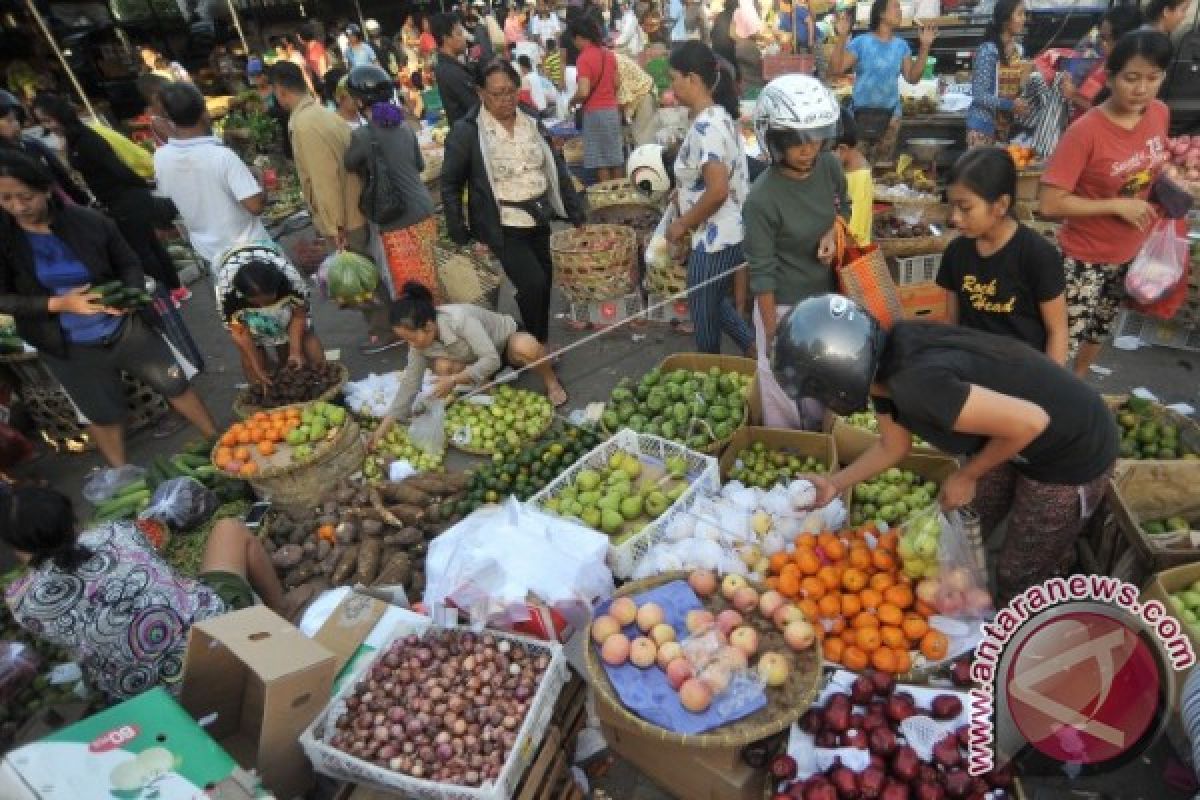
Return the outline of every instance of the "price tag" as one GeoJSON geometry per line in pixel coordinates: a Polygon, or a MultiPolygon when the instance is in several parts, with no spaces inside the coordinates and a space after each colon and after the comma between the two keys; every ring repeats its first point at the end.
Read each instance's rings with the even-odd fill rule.
{"type": "Polygon", "coordinates": [[[489,394],[476,394],[464,398],[464,401],[475,405],[484,406],[492,406],[495,402],[495,398],[489,394]]]}
{"type": "Polygon", "coordinates": [[[59,685],[75,683],[82,679],[82,672],[80,667],[73,662],[69,662],[55,666],[49,673],[47,678],[52,685],[59,685]]]}
{"type": "Polygon", "coordinates": [[[451,437],[452,442],[458,446],[468,446],[471,440],[471,433],[470,426],[463,426],[454,431],[451,437]]]}

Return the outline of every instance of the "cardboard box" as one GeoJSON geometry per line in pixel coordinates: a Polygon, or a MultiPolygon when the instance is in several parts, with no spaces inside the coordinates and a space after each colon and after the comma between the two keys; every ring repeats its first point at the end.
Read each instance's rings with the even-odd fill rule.
{"type": "MultiPolygon", "coordinates": [[[[843,418],[834,416],[830,429],[833,436],[839,462],[841,466],[846,466],[855,460],[878,441],[880,435],[848,424],[843,418]]],[[[946,456],[935,448],[926,445],[912,447],[911,454],[916,455],[946,456]]]]}
{"type": "Polygon", "coordinates": [[[191,628],[185,662],[181,702],[198,720],[213,717],[209,731],[243,766],[257,768],[264,784],[284,800],[302,795],[310,788],[314,775],[297,739],[328,701],[336,668],[336,656],[267,608],[256,606],[201,622],[191,628]]]}
{"type": "MultiPolygon", "coordinates": [[[[1151,600],[1157,600],[1162,603],[1168,613],[1175,613],[1170,601],[1171,594],[1184,589],[1200,579],[1200,563],[1191,563],[1162,571],[1152,576],[1143,588],[1140,597],[1142,608],[1151,600]]],[[[1164,689],[1169,700],[1169,714],[1166,729],[1166,733],[1177,753],[1186,755],[1193,751],[1183,727],[1180,715],[1181,696],[1184,685],[1193,667],[1182,671],[1168,671],[1168,685],[1164,689]]],[[[1200,638],[1193,627],[1180,619],[1180,626],[1191,642],[1193,649],[1200,655],[1200,638]]]]}
{"type": "MultiPolygon", "coordinates": [[[[958,462],[953,458],[942,455],[910,455],[895,466],[902,471],[911,471],[925,480],[931,480],[940,485],[951,474],[959,468],[958,462]]],[[[856,500],[852,500],[848,506],[848,510],[852,513],[860,503],[856,500]]]]}
{"type": "Polygon", "coordinates": [[[1125,539],[1153,572],[1200,560],[1200,498],[1194,488],[1200,485],[1200,461],[1131,461],[1122,461],[1109,481],[1106,494],[1118,527],[1125,539]],[[1191,523],[1191,531],[1158,535],[1146,534],[1141,527],[1143,523],[1175,516],[1183,517],[1191,523]]]}
{"type": "Polygon", "coordinates": [[[904,318],[925,321],[948,321],[948,303],[945,290],[933,282],[923,282],[897,287],[904,318]]]}
{"type": "Polygon", "coordinates": [[[761,800],[765,790],[766,770],[753,768],[740,762],[740,748],[737,763],[730,767],[718,766],[714,761],[714,751],[706,748],[694,748],[665,743],[643,733],[617,727],[601,714],[601,731],[611,750],[631,763],[666,792],[682,800],[761,800]]]}
{"type": "Polygon", "coordinates": [[[832,436],[826,433],[818,433],[803,431],[751,426],[740,428],[734,433],[719,461],[721,481],[727,481],[741,451],[757,442],[761,442],[771,450],[779,450],[805,457],[812,457],[826,466],[829,472],[836,470],[838,464],[836,447],[832,436]]]}
{"type": "Polygon", "coordinates": [[[665,358],[659,365],[659,369],[664,372],[680,369],[696,371],[706,371],[712,367],[718,367],[721,371],[753,376],[749,392],[746,396],[747,419],[746,425],[760,425],[762,418],[762,408],[760,391],[757,379],[757,362],[753,359],[735,356],[692,353],[676,353],[665,358]]]}
{"type": "Polygon", "coordinates": [[[339,675],[354,656],[388,609],[388,604],[370,596],[351,591],[342,600],[314,636],[314,640],[334,655],[336,663],[335,674],[339,675]]]}
{"type": "Polygon", "coordinates": [[[110,800],[114,797],[142,797],[142,790],[151,785],[161,798],[197,798],[204,797],[247,800],[257,795],[256,779],[239,769],[233,758],[199,726],[165,689],[159,687],[61,729],[40,740],[9,752],[0,766],[0,796],[8,800],[110,800]]]}

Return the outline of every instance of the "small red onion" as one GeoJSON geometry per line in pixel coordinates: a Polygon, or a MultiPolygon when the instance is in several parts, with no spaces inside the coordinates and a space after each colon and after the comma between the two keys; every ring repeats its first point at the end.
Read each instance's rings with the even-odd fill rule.
{"type": "Polygon", "coordinates": [[[449,759],[453,756],[453,747],[448,743],[438,744],[436,752],[437,758],[441,761],[445,761],[449,759]]]}

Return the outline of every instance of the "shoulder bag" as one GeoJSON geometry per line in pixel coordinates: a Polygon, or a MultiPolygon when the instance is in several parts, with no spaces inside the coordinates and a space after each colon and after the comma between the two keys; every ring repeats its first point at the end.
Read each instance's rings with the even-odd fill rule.
{"type": "Polygon", "coordinates": [[[400,218],[406,211],[405,201],[395,182],[387,163],[380,152],[376,132],[369,122],[366,127],[370,143],[370,152],[368,157],[366,178],[359,202],[360,209],[369,220],[379,225],[389,224],[400,218]]]}

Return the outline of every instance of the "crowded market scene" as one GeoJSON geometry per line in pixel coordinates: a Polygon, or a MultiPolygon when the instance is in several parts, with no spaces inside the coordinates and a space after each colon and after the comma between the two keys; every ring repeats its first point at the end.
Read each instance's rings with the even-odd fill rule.
{"type": "Polygon", "coordinates": [[[355,0],[353,4],[294,0],[0,0],[0,767],[0,800],[385,800],[1033,800],[1198,799],[1200,794],[1200,249],[1200,0],[355,0]]]}

